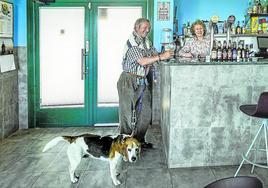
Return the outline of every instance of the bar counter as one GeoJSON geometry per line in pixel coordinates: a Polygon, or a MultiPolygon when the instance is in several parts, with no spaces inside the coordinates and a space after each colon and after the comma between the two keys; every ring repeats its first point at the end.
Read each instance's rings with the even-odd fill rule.
{"type": "Polygon", "coordinates": [[[167,162],[169,168],[207,166],[230,165],[240,164],[241,159],[241,155],[245,152],[259,127],[260,119],[250,117],[244,114],[239,110],[239,106],[243,104],[256,104],[260,93],[264,91],[268,91],[268,60],[253,61],[245,62],[202,62],[195,60],[176,59],[178,60],[163,61],[159,63],[160,73],[160,78],[161,128],[164,146],[167,162]]]}

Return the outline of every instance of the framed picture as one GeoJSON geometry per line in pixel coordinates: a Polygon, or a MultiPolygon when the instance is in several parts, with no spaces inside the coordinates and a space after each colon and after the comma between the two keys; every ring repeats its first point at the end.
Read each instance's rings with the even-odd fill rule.
{"type": "Polygon", "coordinates": [[[0,0],[0,37],[7,38],[12,38],[13,36],[13,4],[8,2],[5,2],[0,0]]]}
{"type": "Polygon", "coordinates": [[[169,21],[170,19],[170,2],[158,2],[157,7],[157,20],[160,21],[169,21]]]}

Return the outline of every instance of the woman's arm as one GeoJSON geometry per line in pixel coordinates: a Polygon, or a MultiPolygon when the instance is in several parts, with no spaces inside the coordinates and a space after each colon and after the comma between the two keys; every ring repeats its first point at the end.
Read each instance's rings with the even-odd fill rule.
{"type": "Polygon", "coordinates": [[[184,46],[183,47],[179,52],[179,56],[183,57],[192,58],[193,56],[191,52],[191,50],[192,40],[190,39],[186,41],[184,46]]]}

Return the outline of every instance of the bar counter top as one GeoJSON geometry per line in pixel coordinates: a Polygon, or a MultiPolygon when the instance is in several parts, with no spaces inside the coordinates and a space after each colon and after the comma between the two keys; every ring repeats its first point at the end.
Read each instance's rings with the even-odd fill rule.
{"type": "Polygon", "coordinates": [[[240,163],[241,159],[241,154],[244,154],[259,127],[260,119],[256,118],[251,118],[240,111],[239,106],[243,104],[256,104],[260,93],[268,90],[268,61],[264,59],[259,59],[259,61],[223,62],[201,62],[196,60],[186,61],[178,59],[165,62],[163,61],[159,63],[160,101],[160,121],[163,141],[167,162],[169,168],[205,166],[232,165],[236,165],[240,163]]]}
{"type": "Polygon", "coordinates": [[[263,64],[268,64],[268,57],[267,59],[261,58],[252,58],[248,60],[232,61],[205,61],[205,59],[187,58],[175,58],[177,59],[173,59],[165,61],[162,61],[158,64],[165,66],[172,66],[191,65],[238,65],[263,64]]]}

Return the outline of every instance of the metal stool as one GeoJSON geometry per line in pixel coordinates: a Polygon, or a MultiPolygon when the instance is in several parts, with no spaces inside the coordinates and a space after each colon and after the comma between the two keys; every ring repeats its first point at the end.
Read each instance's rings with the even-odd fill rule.
{"type": "Polygon", "coordinates": [[[221,179],[211,183],[204,187],[205,188],[263,188],[263,184],[262,183],[259,179],[255,177],[245,176],[241,176],[237,177],[230,177],[221,179]]]}
{"type": "Polygon", "coordinates": [[[252,142],[245,155],[246,156],[242,155],[243,159],[234,176],[235,177],[236,177],[243,164],[245,161],[251,164],[252,164],[252,168],[251,173],[253,173],[255,165],[256,166],[264,168],[268,168],[268,152],[267,137],[268,109],[268,92],[262,92],[260,96],[258,102],[258,104],[252,105],[242,105],[240,106],[240,110],[244,113],[250,116],[261,118],[263,118],[261,127],[259,129],[252,142]],[[259,151],[264,151],[266,154],[266,165],[257,164],[256,162],[256,158],[258,150],[259,151]],[[261,132],[265,133],[264,134],[265,144],[265,149],[261,149],[259,148],[261,137],[261,132]],[[254,160],[252,161],[247,158],[251,150],[255,150],[254,160]],[[252,149],[254,145],[254,143],[259,139],[255,149],[252,149]]]}

